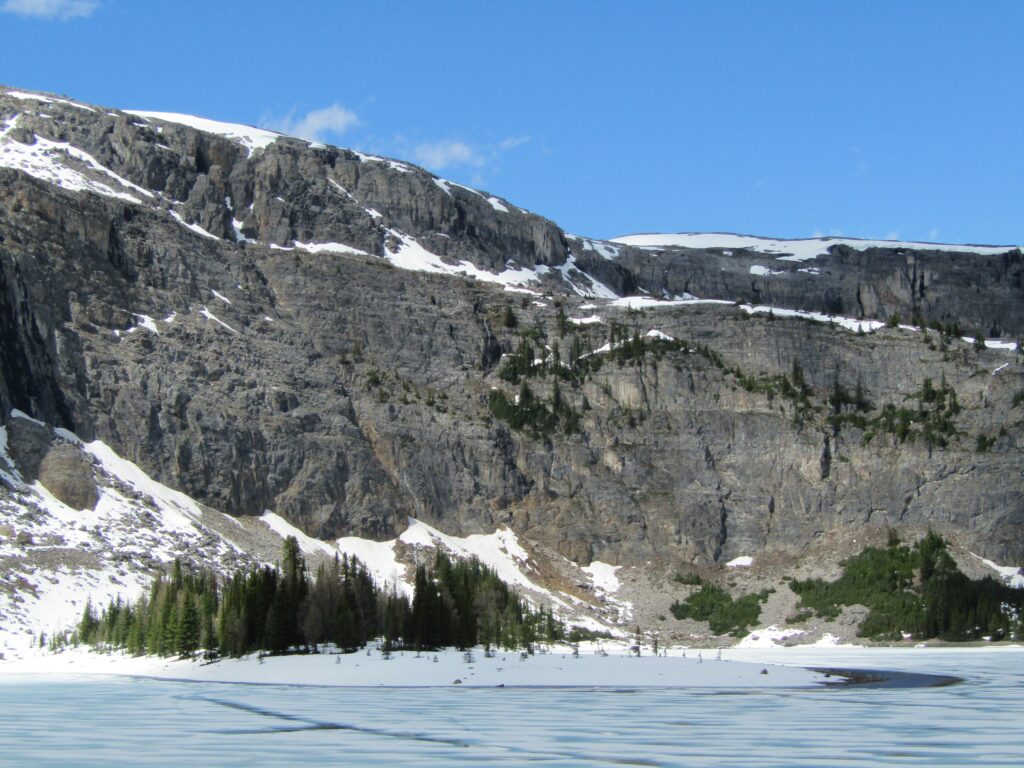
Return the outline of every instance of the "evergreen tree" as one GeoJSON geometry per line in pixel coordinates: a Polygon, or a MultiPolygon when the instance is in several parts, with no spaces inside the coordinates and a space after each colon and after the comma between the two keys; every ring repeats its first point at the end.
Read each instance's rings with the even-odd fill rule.
{"type": "Polygon", "coordinates": [[[200,638],[200,619],[195,597],[187,592],[179,593],[178,607],[178,614],[176,618],[176,628],[177,634],[175,652],[180,655],[189,656],[199,648],[200,638]]]}

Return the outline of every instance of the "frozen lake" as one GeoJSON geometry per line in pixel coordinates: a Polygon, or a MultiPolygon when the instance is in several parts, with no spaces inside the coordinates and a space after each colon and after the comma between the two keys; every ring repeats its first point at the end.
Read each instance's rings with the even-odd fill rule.
{"type": "MultiPolygon", "coordinates": [[[[944,765],[1021,766],[1024,756],[1024,653],[1017,651],[943,650],[839,650],[800,652],[802,664],[904,670],[960,676],[964,682],[946,687],[729,690],[647,688],[625,689],[565,688],[341,688],[182,682],[106,677],[88,679],[7,677],[0,681],[0,763],[12,765],[262,765],[303,764],[372,766],[477,764],[574,766],[607,765],[701,766],[944,765]]],[[[795,661],[791,650],[727,651],[726,658],[795,661]]]]}

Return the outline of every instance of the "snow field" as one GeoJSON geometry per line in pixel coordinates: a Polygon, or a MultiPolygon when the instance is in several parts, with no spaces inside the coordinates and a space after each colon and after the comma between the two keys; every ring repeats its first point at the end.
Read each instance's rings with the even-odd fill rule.
{"type": "MultiPolygon", "coordinates": [[[[53,430],[60,439],[78,446],[94,460],[98,479],[98,500],[93,510],[74,510],[52,495],[39,480],[27,485],[19,475],[6,449],[7,428],[0,428],[0,474],[10,490],[0,495],[0,521],[21,536],[29,536],[31,555],[25,560],[25,549],[7,533],[0,537],[0,557],[8,561],[0,580],[13,591],[0,590],[0,649],[23,649],[40,632],[52,633],[76,624],[88,599],[98,607],[119,596],[127,601],[137,599],[151,582],[153,568],[188,553],[205,563],[242,562],[248,557],[238,545],[208,527],[202,520],[209,513],[188,496],[158,483],[135,464],[119,456],[102,441],[84,442],[65,429],[53,430]]],[[[12,418],[30,418],[14,410],[12,418]]]]}
{"type": "Polygon", "coordinates": [[[18,115],[0,129],[0,167],[6,167],[22,171],[42,181],[76,192],[89,192],[142,205],[142,199],[131,192],[152,199],[152,193],[119,176],[103,166],[89,154],[65,142],[58,142],[36,135],[31,146],[12,139],[11,133],[17,127],[18,115]],[[117,188],[90,177],[71,165],[71,160],[108,178],[116,184],[117,188]]]}
{"type": "Polygon", "coordinates": [[[594,687],[763,688],[815,686],[826,680],[822,674],[794,666],[766,666],[759,662],[734,662],[718,658],[716,652],[668,648],[666,656],[655,656],[645,647],[639,657],[632,656],[624,643],[580,644],[578,657],[571,646],[558,646],[530,655],[515,651],[495,650],[490,658],[481,647],[467,653],[452,649],[428,652],[396,651],[387,660],[375,646],[350,654],[329,653],[262,658],[250,656],[203,665],[197,661],[150,657],[132,657],[122,653],[100,654],[72,648],[55,654],[34,650],[17,659],[0,662],[4,674],[61,675],[104,675],[115,674],[195,681],[350,687],[594,687]]]}
{"type": "Polygon", "coordinates": [[[779,239],[723,233],[681,233],[677,234],[638,234],[612,238],[612,242],[644,248],[659,249],[670,247],[682,247],[698,249],[745,249],[776,256],[779,261],[807,261],[828,253],[828,249],[835,245],[843,245],[859,250],[874,248],[901,248],[913,250],[934,250],[939,249],[983,255],[991,255],[1003,253],[1018,246],[988,246],[960,245],[828,237],[821,237],[805,239],[779,239]]]}
{"type": "Polygon", "coordinates": [[[123,110],[127,113],[149,120],[179,124],[205,132],[222,136],[238,143],[246,148],[250,156],[257,150],[265,148],[283,136],[282,134],[245,125],[223,122],[185,114],[155,111],[123,110]]]}
{"type": "Polygon", "coordinates": [[[507,269],[499,273],[494,273],[481,269],[468,261],[461,261],[454,265],[446,263],[441,257],[427,250],[413,237],[397,230],[387,229],[387,234],[399,243],[393,251],[385,241],[384,252],[385,258],[395,267],[405,270],[474,278],[479,281],[506,286],[519,287],[536,283],[538,273],[529,269],[507,269]]]}

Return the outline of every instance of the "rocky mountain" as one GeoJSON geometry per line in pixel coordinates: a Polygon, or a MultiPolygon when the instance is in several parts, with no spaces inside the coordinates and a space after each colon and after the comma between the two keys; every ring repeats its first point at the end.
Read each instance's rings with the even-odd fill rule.
{"type": "Polygon", "coordinates": [[[495,196],[446,181],[406,163],[190,116],[119,111],[7,88],[0,95],[0,409],[20,481],[74,485],[68,498],[86,521],[95,513],[94,466],[69,447],[19,437],[12,409],[107,446],[160,482],[233,517],[272,511],[311,536],[393,539],[411,516],[451,535],[483,534],[505,525],[526,541],[576,562],[715,566],[740,556],[799,557],[817,546],[872,530],[933,528],[994,561],[1024,563],[1024,369],[1017,339],[1024,334],[1024,266],[1021,249],[841,240],[781,241],[724,235],[635,236],[607,242],[567,234],[552,222],[495,196]]]}

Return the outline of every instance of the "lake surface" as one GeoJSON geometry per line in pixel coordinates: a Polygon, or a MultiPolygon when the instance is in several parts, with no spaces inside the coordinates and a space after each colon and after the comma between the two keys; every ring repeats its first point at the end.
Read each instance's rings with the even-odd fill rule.
{"type": "Polygon", "coordinates": [[[732,766],[1024,765],[1024,653],[838,652],[827,657],[833,666],[898,669],[960,676],[964,682],[944,687],[848,687],[719,692],[712,689],[458,689],[339,688],[175,682],[127,678],[49,679],[7,677],[0,685],[0,764],[24,766],[197,765],[256,766],[292,764],[381,766],[480,765],[601,766],[605,765],[732,766]]]}

